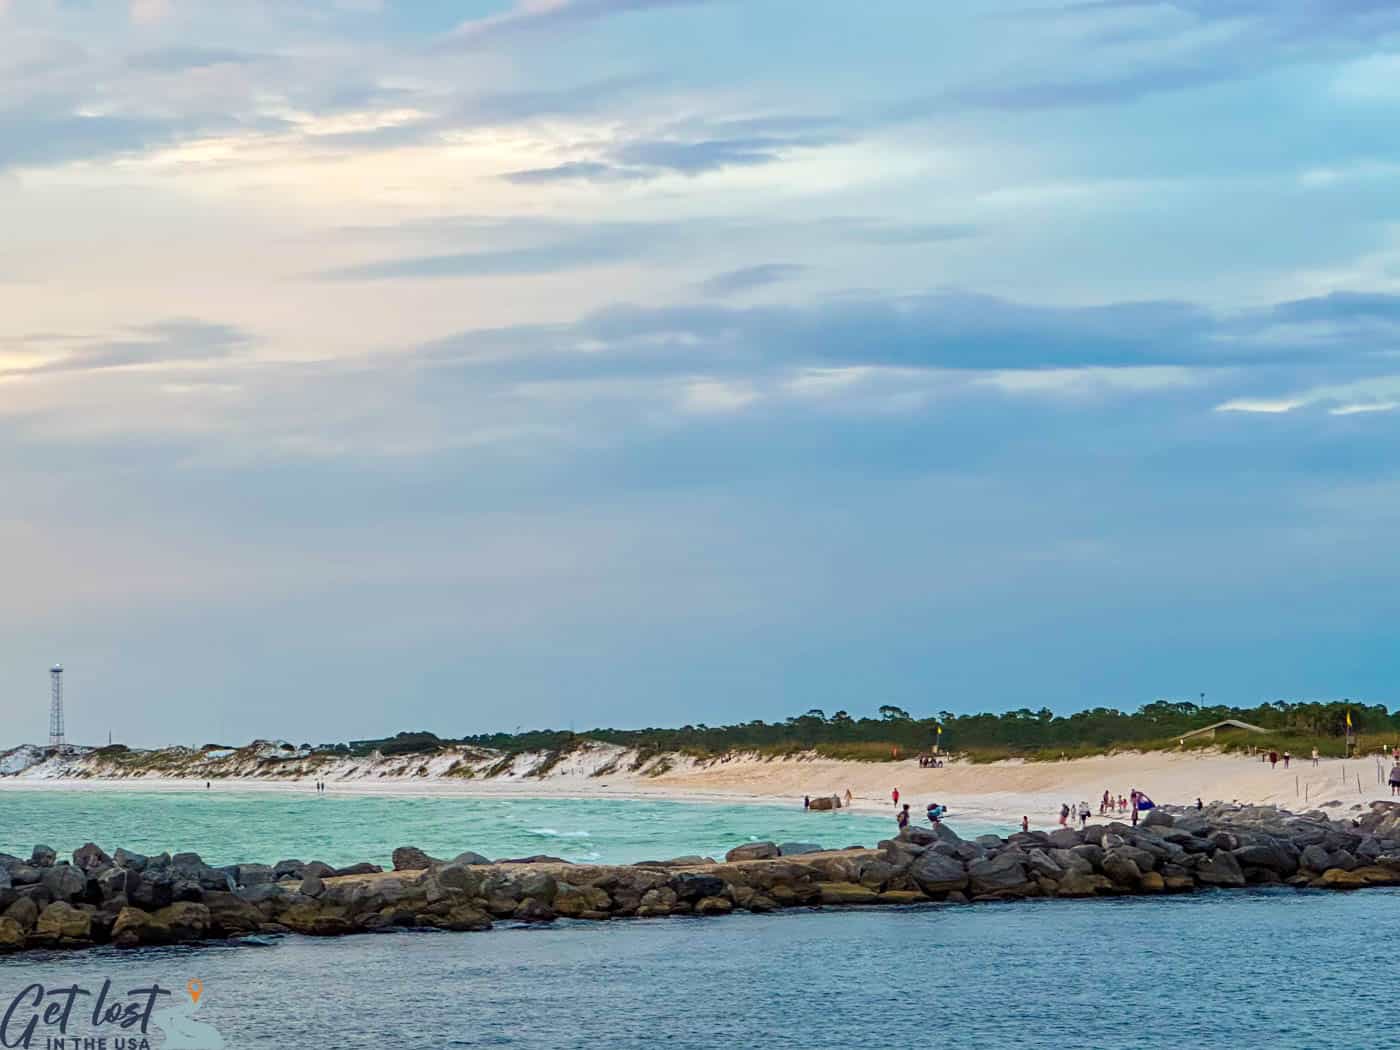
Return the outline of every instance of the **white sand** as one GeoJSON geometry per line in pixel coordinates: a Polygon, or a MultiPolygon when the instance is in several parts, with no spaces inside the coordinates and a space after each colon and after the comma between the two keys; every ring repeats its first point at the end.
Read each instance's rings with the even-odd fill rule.
{"type": "MultiPolygon", "coordinates": [[[[701,763],[678,761],[673,771],[653,777],[616,771],[600,777],[590,762],[566,763],[542,778],[466,780],[433,776],[329,780],[330,794],[469,797],[639,798],[800,805],[801,796],[853,792],[855,808],[869,812],[893,812],[890,791],[896,787],[918,815],[931,800],[948,806],[953,824],[960,819],[1012,828],[1026,815],[1034,828],[1054,827],[1061,803],[1089,802],[1095,816],[1103,791],[1126,795],[1136,787],[1160,804],[1192,804],[1196,799],[1278,804],[1299,812],[1337,799],[1336,815],[1346,814],[1354,805],[1391,797],[1385,780],[1391,764],[1374,756],[1350,760],[1294,761],[1288,770],[1249,758],[1194,751],[1182,753],[1129,753],[1067,761],[1031,763],[1012,761],[978,765],[953,761],[940,769],[921,769],[914,760],[884,763],[843,762],[812,757],[773,759],[738,756],[701,763]]],[[[203,781],[169,778],[109,779],[48,778],[44,779],[2,778],[0,790],[44,789],[171,791],[201,790],[203,781]]],[[[311,780],[237,779],[214,780],[212,791],[313,793],[311,780]]]]}

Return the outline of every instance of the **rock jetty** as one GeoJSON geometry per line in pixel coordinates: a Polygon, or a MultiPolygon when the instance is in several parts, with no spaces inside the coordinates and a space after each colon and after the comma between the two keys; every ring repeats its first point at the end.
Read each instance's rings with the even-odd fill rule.
{"type": "Polygon", "coordinates": [[[27,860],[0,853],[0,950],[158,945],[284,932],[326,936],[409,928],[480,931],[499,921],[539,922],[763,912],[793,907],[947,903],[1156,894],[1279,884],[1308,889],[1349,889],[1400,884],[1400,803],[1377,802],[1359,818],[1339,821],[1320,809],[1299,815],[1270,807],[1211,806],[1201,810],[1153,810],[1137,827],[1116,823],[963,840],[951,827],[908,828],[874,848],[820,851],[807,844],[752,843],[733,848],[722,863],[701,856],[620,866],[572,864],[546,856],[494,862],[475,852],[440,860],[410,846],[395,850],[391,872],[368,863],[338,868],[313,860],[211,867],[193,852],[149,857],[118,849],[111,855],[89,842],[62,862],[49,847],[37,846],[27,860]]]}

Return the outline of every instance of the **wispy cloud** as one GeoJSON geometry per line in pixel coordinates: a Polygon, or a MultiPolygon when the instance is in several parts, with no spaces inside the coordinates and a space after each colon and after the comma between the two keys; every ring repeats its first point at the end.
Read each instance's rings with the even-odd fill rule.
{"type": "Polygon", "coordinates": [[[708,296],[723,297],[755,290],[800,276],[808,268],[804,265],[791,263],[767,263],[738,269],[715,275],[701,284],[701,291],[708,296]]]}

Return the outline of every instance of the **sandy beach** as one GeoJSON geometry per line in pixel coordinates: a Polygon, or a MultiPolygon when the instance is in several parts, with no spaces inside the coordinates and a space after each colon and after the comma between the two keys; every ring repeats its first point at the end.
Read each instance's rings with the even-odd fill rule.
{"type": "MultiPolygon", "coordinates": [[[[891,811],[893,789],[919,813],[932,800],[949,807],[949,820],[1017,826],[1024,815],[1036,829],[1055,826],[1061,803],[1088,802],[1096,816],[1103,791],[1125,796],[1136,787],[1160,804],[1192,805],[1196,799],[1278,804],[1296,812],[1339,801],[1338,813],[1391,795],[1385,781],[1390,765],[1374,755],[1350,760],[1322,759],[1316,767],[1308,758],[1272,768],[1257,758],[1194,752],[1186,753],[1127,753],[1057,762],[948,763],[942,768],[920,768],[915,760],[884,763],[843,762],[808,756],[772,759],[738,755],[709,761],[678,760],[672,770],[653,776],[617,770],[598,775],[603,757],[580,756],[538,777],[515,775],[469,780],[442,776],[326,777],[330,793],[432,797],[626,798],[801,805],[802,796],[852,793],[854,809],[868,812],[891,811]]],[[[0,778],[0,790],[199,791],[204,783],[194,778],[19,777],[0,778]]],[[[311,779],[238,778],[213,779],[211,791],[272,792],[313,792],[311,779]]]]}

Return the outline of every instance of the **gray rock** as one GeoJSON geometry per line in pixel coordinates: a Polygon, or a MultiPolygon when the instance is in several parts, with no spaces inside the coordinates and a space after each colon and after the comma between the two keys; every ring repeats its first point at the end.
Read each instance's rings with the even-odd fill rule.
{"type": "Polygon", "coordinates": [[[118,847],[113,856],[114,863],[119,867],[127,868],[140,871],[147,867],[148,857],[118,847]]]}
{"type": "Polygon", "coordinates": [[[321,879],[317,875],[311,874],[303,877],[298,892],[303,896],[313,898],[319,897],[324,891],[324,885],[321,879]]]}
{"type": "Polygon", "coordinates": [[[33,849],[29,863],[34,867],[45,868],[53,866],[56,860],[56,851],[51,847],[44,845],[36,845],[33,849]]]}
{"type": "Polygon", "coordinates": [[[915,825],[909,825],[899,831],[896,837],[901,840],[925,847],[931,846],[943,840],[934,829],[915,825]]]}
{"type": "Polygon", "coordinates": [[[358,875],[379,873],[383,871],[382,867],[366,862],[362,862],[356,864],[334,869],[333,876],[341,876],[358,875]]]}
{"type": "Polygon", "coordinates": [[[443,862],[430,856],[420,849],[410,846],[401,846],[393,851],[392,858],[393,870],[397,871],[426,869],[443,862]]]}
{"type": "Polygon", "coordinates": [[[1110,849],[1106,853],[1102,863],[1103,874],[1115,883],[1128,886],[1134,886],[1141,880],[1142,872],[1138,864],[1124,855],[1121,849],[1110,849]]]}
{"type": "Polygon", "coordinates": [[[1141,822],[1141,826],[1152,828],[1156,827],[1169,828],[1175,825],[1175,818],[1170,814],[1160,809],[1154,809],[1147,812],[1141,822]]]}
{"type": "Polygon", "coordinates": [[[450,864],[460,866],[481,866],[490,864],[490,860],[486,857],[478,853],[471,851],[465,851],[454,857],[450,864]]]}
{"type": "Polygon", "coordinates": [[[80,870],[69,865],[65,864],[46,868],[43,873],[41,883],[48,891],[54,901],[73,902],[84,897],[87,886],[87,878],[80,870]]]}
{"type": "Polygon", "coordinates": [[[306,866],[304,862],[294,859],[285,859],[273,866],[272,872],[274,880],[279,881],[283,879],[301,879],[304,874],[306,866]]]}
{"type": "Polygon", "coordinates": [[[1090,864],[1094,871],[1100,871],[1104,856],[1104,850],[1096,844],[1085,843],[1070,850],[1071,853],[1082,858],[1090,864]]]}
{"type": "Polygon", "coordinates": [[[779,856],[779,848],[774,842],[756,842],[738,846],[728,851],[725,856],[726,862],[770,859],[779,856]]]}
{"type": "Polygon", "coordinates": [[[20,886],[37,884],[43,875],[41,869],[26,863],[22,863],[7,869],[13,885],[20,886]]]}
{"type": "MultiPolygon", "coordinates": [[[[1134,845],[1124,844],[1111,851],[1120,857],[1134,863],[1140,871],[1144,873],[1155,869],[1159,859],[1157,855],[1146,849],[1134,845]]],[[[1104,862],[1107,864],[1107,854],[1104,862]]]]}
{"type": "Polygon", "coordinates": [[[1022,890],[1031,884],[1025,868],[1020,858],[1007,851],[994,857],[974,862],[968,866],[969,888],[973,895],[991,894],[1022,890]]]}
{"type": "Polygon", "coordinates": [[[1031,849],[1027,855],[1027,864],[1033,874],[1058,881],[1065,873],[1063,867],[1052,858],[1046,851],[1039,849],[1031,849]]]}
{"type": "Polygon", "coordinates": [[[269,865],[257,863],[236,864],[236,872],[234,876],[237,886],[248,888],[269,883],[276,881],[273,868],[269,865]]]}
{"type": "Polygon", "coordinates": [[[111,858],[96,844],[89,842],[72,853],[73,865],[85,872],[92,872],[108,866],[112,863],[111,858]]]}
{"type": "Polygon", "coordinates": [[[1075,846],[1080,845],[1085,841],[1083,835],[1076,829],[1066,827],[1056,829],[1049,833],[1049,841],[1055,848],[1068,850],[1075,846]]]}
{"type": "Polygon", "coordinates": [[[139,873],[120,867],[111,867],[98,874],[97,881],[102,900],[109,901],[119,896],[124,897],[129,896],[129,892],[139,880],[139,873]]]}
{"type": "Polygon", "coordinates": [[[1004,845],[1003,840],[998,836],[994,834],[978,835],[974,840],[976,844],[988,850],[998,850],[1004,845]]]}
{"type": "Polygon", "coordinates": [[[1285,877],[1295,874],[1299,868],[1296,856],[1283,846],[1272,842],[1259,841],[1239,847],[1231,853],[1242,867],[1250,867],[1266,870],[1285,877]]]}
{"type": "Polygon", "coordinates": [[[822,852],[823,847],[817,844],[796,842],[785,842],[778,846],[780,856],[792,856],[818,852],[822,852]]]}
{"type": "Polygon", "coordinates": [[[171,889],[172,902],[176,903],[183,902],[202,902],[204,895],[204,889],[198,881],[184,878],[177,878],[172,882],[171,889]]]}
{"type": "Polygon", "coordinates": [[[668,882],[669,887],[680,901],[693,902],[701,898],[723,895],[726,885],[724,881],[714,876],[689,873],[674,875],[668,882]]]}
{"type": "Polygon", "coordinates": [[[1049,851],[1049,855],[1065,873],[1089,875],[1095,872],[1094,864],[1087,858],[1076,853],[1071,849],[1056,849],[1049,851]]]}
{"type": "Polygon", "coordinates": [[[1329,853],[1322,845],[1314,843],[1309,845],[1302,850],[1300,862],[1302,868],[1319,873],[1326,871],[1331,866],[1329,853]]]}
{"type": "Polygon", "coordinates": [[[968,872],[962,861],[934,850],[928,850],[917,858],[910,867],[907,874],[920,889],[930,895],[965,889],[968,885],[968,872]]]}
{"type": "Polygon", "coordinates": [[[303,872],[303,877],[313,875],[319,878],[323,879],[331,877],[335,874],[335,870],[332,866],[320,861],[312,861],[307,864],[303,872]]]}
{"type": "Polygon", "coordinates": [[[1247,883],[1240,865],[1232,853],[1226,850],[1220,849],[1206,862],[1199,864],[1194,871],[1194,876],[1198,882],[1207,885],[1227,887],[1240,887],[1247,883]]]}

